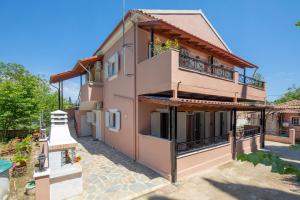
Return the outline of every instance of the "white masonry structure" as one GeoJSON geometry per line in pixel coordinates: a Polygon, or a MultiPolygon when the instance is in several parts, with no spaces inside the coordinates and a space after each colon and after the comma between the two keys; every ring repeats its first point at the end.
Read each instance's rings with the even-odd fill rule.
{"type": "Polygon", "coordinates": [[[82,169],[79,163],[74,163],[74,158],[76,155],[76,148],[78,144],[76,140],[71,136],[68,125],[68,118],[67,113],[59,110],[58,110],[51,113],[51,129],[50,136],[48,144],[49,148],[49,158],[50,180],[50,199],[53,200],[63,199],[77,195],[82,192],[82,169]]]}

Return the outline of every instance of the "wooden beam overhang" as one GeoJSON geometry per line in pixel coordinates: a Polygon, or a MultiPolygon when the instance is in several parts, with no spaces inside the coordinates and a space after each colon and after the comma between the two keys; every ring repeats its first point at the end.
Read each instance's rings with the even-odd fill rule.
{"type": "Polygon", "coordinates": [[[172,98],[167,97],[147,96],[139,96],[139,101],[142,102],[158,104],[168,106],[173,106],[178,107],[178,110],[186,110],[190,111],[198,109],[208,110],[215,111],[221,111],[219,110],[227,111],[225,110],[231,111],[232,109],[236,109],[240,111],[260,111],[265,109],[269,107],[268,106],[261,104],[251,104],[232,102],[218,101],[202,100],[194,99],[172,98]]]}
{"type": "Polygon", "coordinates": [[[143,29],[147,31],[151,31],[151,29],[154,29],[156,34],[168,38],[174,39],[178,39],[180,43],[195,49],[198,49],[218,58],[224,59],[226,61],[232,64],[242,68],[257,68],[257,66],[231,53],[206,41],[191,34],[177,27],[162,20],[149,20],[151,21],[139,22],[138,26],[142,29],[143,29]]]}
{"type": "Polygon", "coordinates": [[[99,55],[101,56],[94,56],[82,59],[77,61],[77,62],[72,70],[67,71],[60,73],[51,75],[50,78],[50,83],[56,83],[61,81],[70,79],[81,75],[86,73],[85,69],[81,66],[87,67],[87,65],[94,63],[103,59],[103,55],[99,55]]]}

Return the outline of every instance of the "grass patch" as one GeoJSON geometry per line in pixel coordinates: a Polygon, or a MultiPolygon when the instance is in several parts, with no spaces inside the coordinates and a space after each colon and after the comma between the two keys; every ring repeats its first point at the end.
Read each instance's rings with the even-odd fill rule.
{"type": "Polygon", "coordinates": [[[267,166],[271,166],[271,172],[282,174],[287,174],[296,176],[298,182],[300,182],[300,170],[294,166],[289,163],[284,161],[277,156],[270,153],[263,152],[261,151],[251,153],[247,154],[242,153],[237,155],[237,160],[250,162],[251,163],[255,166],[258,164],[262,164],[267,166]]]}

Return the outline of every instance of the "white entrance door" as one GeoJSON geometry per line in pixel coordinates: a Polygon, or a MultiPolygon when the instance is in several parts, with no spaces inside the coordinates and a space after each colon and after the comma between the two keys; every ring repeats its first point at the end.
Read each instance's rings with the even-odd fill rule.
{"type": "Polygon", "coordinates": [[[95,123],[96,129],[96,139],[101,140],[102,140],[101,125],[101,111],[97,111],[99,110],[95,111],[96,117],[96,125],[95,123]]]}

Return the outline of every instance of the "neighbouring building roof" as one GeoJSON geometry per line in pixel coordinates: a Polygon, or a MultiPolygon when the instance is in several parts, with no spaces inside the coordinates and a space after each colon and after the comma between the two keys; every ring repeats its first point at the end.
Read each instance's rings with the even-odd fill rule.
{"type": "Polygon", "coordinates": [[[239,110],[261,110],[270,107],[263,104],[252,104],[233,102],[216,101],[204,100],[195,99],[175,98],[166,97],[148,96],[139,96],[139,100],[140,102],[153,103],[168,106],[174,106],[178,107],[179,106],[190,107],[194,107],[213,110],[214,109],[218,110],[221,109],[226,110],[230,110],[235,108],[239,110]]]}
{"type": "Polygon", "coordinates": [[[286,114],[284,113],[289,114],[287,113],[293,114],[300,113],[300,100],[292,100],[290,101],[276,105],[273,106],[272,111],[274,113],[281,113],[286,114]]]}

